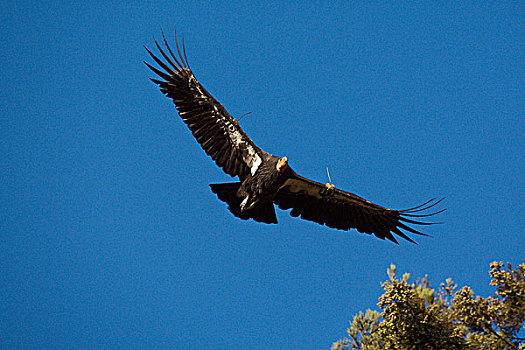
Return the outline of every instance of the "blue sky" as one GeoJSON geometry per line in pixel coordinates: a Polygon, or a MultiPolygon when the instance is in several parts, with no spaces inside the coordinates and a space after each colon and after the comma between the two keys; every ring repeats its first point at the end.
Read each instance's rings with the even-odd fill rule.
{"type": "Polygon", "coordinates": [[[7,2],[0,9],[1,116],[0,139],[1,168],[0,335],[4,348],[326,348],[345,334],[348,321],[357,311],[375,307],[390,262],[418,277],[428,273],[434,287],[448,277],[484,296],[492,293],[487,272],[490,261],[501,260],[519,264],[525,256],[523,191],[524,187],[524,4],[502,0],[473,5],[462,2],[329,2],[271,3],[219,2],[74,2],[7,2]],[[208,183],[231,181],[203,152],[174,111],[173,106],[148,79],[152,75],[141,61],[150,60],[142,46],[154,47],[152,38],[164,30],[172,42],[174,25],[185,35],[188,58],[197,78],[235,117],[251,111],[240,123],[247,133],[264,150],[288,158],[293,168],[302,175],[325,182],[327,166],[335,185],[395,210],[417,205],[432,197],[447,197],[441,224],[425,231],[434,236],[398,246],[363,234],[333,230],[278,212],[279,226],[236,220],[209,190],[208,183]]]}

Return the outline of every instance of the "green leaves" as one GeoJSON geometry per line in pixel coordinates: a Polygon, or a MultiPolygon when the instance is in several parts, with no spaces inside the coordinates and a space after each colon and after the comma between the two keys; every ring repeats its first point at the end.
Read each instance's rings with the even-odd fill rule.
{"type": "Polygon", "coordinates": [[[382,350],[382,343],[376,335],[379,324],[380,314],[379,312],[368,309],[365,314],[361,312],[353,318],[350,326],[347,330],[349,338],[345,339],[345,344],[339,343],[334,343],[331,350],[346,349],[375,350],[382,350]]]}

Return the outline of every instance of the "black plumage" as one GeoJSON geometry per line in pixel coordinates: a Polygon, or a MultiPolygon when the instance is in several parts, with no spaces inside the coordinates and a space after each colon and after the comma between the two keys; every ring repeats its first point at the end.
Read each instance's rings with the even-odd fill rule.
{"type": "Polygon", "coordinates": [[[420,235],[426,235],[407,225],[431,225],[435,223],[422,222],[417,219],[434,215],[445,210],[429,213],[421,213],[437,205],[441,200],[431,200],[417,207],[405,210],[393,210],[372,203],[354,194],[340,190],[329,184],[325,185],[305,178],[295,173],[288,164],[286,157],[280,158],[263,151],[248,137],[239,124],[213,96],[198,82],[188,64],[183,42],[182,51],[176,38],[177,55],[173,53],[163,34],[163,40],[169,55],[161,47],[155,39],[155,43],[164,60],[160,59],[146,48],[153,59],[163,70],[158,69],[145,62],[147,66],[162,79],[150,79],[159,86],[163,94],[172,99],[179,114],[205,152],[230,176],[239,178],[239,182],[209,185],[219,199],[228,204],[228,208],[235,216],[245,220],[250,219],[266,223],[277,223],[274,204],[284,210],[290,210],[291,215],[334,228],[344,230],[356,229],[360,232],[372,234],[382,239],[387,239],[397,243],[393,233],[413,243],[407,232],[420,235]]]}

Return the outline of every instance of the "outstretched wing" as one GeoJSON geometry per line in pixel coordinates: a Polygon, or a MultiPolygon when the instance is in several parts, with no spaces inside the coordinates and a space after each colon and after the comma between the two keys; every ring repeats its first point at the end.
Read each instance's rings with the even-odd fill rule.
{"type": "Polygon", "coordinates": [[[254,174],[262,161],[264,152],[258,148],[240,127],[238,123],[212,95],[200,84],[189,67],[186,57],[184,43],[183,47],[184,57],[181,53],[177,39],[176,44],[178,58],[171,50],[163,34],[164,42],[171,56],[171,59],[154,38],[155,43],[165,61],[161,60],[146,48],[148,52],[155,61],[164,71],[158,69],[144,62],[148,67],[162,79],[150,79],[155,83],[159,85],[162,92],[172,99],[181,118],[187,124],[193,135],[207,154],[228,174],[233,177],[238,176],[242,179],[250,173],[254,174]]]}
{"type": "Polygon", "coordinates": [[[434,213],[422,214],[415,213],[427,210],[439,203],[441,200],[431,200],[417,207],[404,210],[392,210],[372,203],[354,194],[330,187],[294,174],[279,190],[274,201],[282,210],[292,209],[290,214],[295,217],[299,216],[303,219],[327,225],[329,227],[344,230],[355,228],[360,232],[372,234],[381,239],[388,239],[397,244],[397,240],[393,237],[393,233],[413,243],[416,243],[401,230],[420,235],[428,236],[406,225],[408,224],[429,225],[435,224],[411,219],[431,216],[446,210],[444,209],[434,213]]]}

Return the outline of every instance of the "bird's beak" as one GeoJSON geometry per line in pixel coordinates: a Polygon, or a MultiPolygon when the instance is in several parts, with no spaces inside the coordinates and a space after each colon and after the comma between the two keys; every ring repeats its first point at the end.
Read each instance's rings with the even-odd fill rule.
{"type": "Polygon", "coordinates": [[[276,169],[279,173],[287,167],[287,157],[283,157],[281,158],[280,158],[277,164],[276,169]]]}

